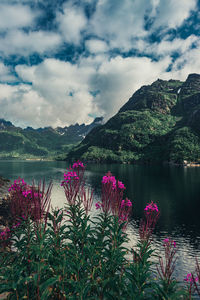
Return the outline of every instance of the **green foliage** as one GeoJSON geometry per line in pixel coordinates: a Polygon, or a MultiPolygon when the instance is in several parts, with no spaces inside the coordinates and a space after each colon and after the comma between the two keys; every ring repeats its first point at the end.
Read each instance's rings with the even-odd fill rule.
{"type": "Polygon", "coordinates": [[[198,161],[200,158],[200,138],[195,134],[194,133],[191,128],[187,127],[183,127],[175,131],[170,137],[168,147],[169,147],[168,151],[169,155],[169,160],[174,162],[183,163],[184,160],[191,161],[198,161]]]}
{"type": "Polygon", "coordinates": [[[74,137],[60,135],[54,131],[48,130],[44,132],[30,131],[23,131],[23,130],[15,128],[11,130],[0,130],[0,157],[4,158],[8,157],[21,158],[55,157],[60,155],[60,159],[63,159],[67,152],[69,152],[76,143],[81,140],[80,136],[76,142],[76,136],[74,137]]]}
{"type": "Polygon", "coordinates": [[[166,289],[163,282],[154,280],[155,275],[152,270],[152,258],[153,252],[150,241],[139,240],[136,249],[132,250],[132,260],[127,260],[126,255],[130,250],[123,245],[128,241],[127,235],[123,230],[123,223],[119,224],[117,217],[112,216],[102,212],[92,219],[87,215],[81,205],[80,200],[75,204],[67,207],[68,213],[68,220],[63,220],[64,212],[62,209],[57,209],[48,214],[47,228],[42,221],[36,225],[30,218],[22,222],[20,226],[16,229],[10,240],[13,244],[15,251],[10,251],[4,250],[0,259],[0,276],[1,280],[0,293],[7,292],[9,293],[8,299],[85,299],[169,299],[187,299],[188,295],[185,289],[181,289],[176,281],[173,281],[173,287],[166,289]]]}
{"type": "Polygon", "coordinates": [[[95,160],[97,162],[105,161],[110,162],[114,161],[117,162],[118,160],[118,155],[116,155],[113,151],[108,149],[100,148],[93,146],[94,147],[90,147],[87,152],[83,155],[83,159],[88,161],[93,160],[95,160]]]}
{"type": "Polygon", "coordinates": [[[92,139],[95,132],[91,132],[81,144],[76,147],[69,153],[69,157],[80,157],[82,154],[82,159],[86,160],[99,162],[103,161],[110,162],[133,162],[137,160],[150,160],[154,157],[158,158],[163,151],[162,147],[163,143],[160,143],[160,139],[169,133],[176,124],[177,117],[169,115],[164,115],[157,112],[152,112],[149,110],[142,111],[128,111],[120,113],[108,121],[106,125],[96,129],[96,140],[92,139]]]}
{"type": "Polygon", "coordinates": [[[144,86],[133,94],[127,103],[121,108],[119,112],[104,125],[97,128],[90,132],[86,138],[68,154],[68,159],[79,158],[88,159],[91,161],[97,161],[131,163],[138,161],[143,162],[172,162],[183,163],[183,160],[196,161],[200,161],[200,102],[199,75],[191,74],[184,83],[179,81],[173,80],[166,81],[158,80],[149,86],[144,86]]]}
{"type": "Polygon", "coordinates": [[[93,128],[98,125],[102,118],[97,118],[94,122],[88,125],[83,124],[81,125],[76,124],[68,127],[63,128],[59,128],[54,129],[50,127],[36,129],[30,128],[23,129],[16,127],[11,123],[4,120],[0,118],[0,157],[5,158],[9,157],[18,158],[49,158],[64,159],[69,151],[83,139],[84,135],[88,132],[93,128]]]}
{"type": "Polygon", "coordinates": [[[132,263],[130,263],[126,270],[126,275],[128,279],[128,283],[127,298],[129,294],[130,295],[134,295],[134,299],[148,299],[152,298],[152,292],[154,289],[154,283],[152,279],[152,272],[151,267],[153,264],[151,261],[151,257],[153,252],[148,241],[143,241],[139,240],[137,246],[137,250],[133,250],[133,259],[132,263]]]}

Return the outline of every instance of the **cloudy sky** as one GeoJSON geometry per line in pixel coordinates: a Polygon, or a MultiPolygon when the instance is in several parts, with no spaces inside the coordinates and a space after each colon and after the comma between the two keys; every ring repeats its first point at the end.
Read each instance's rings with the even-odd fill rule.
{"type": "Polygon", "coordinates": [[[174,79],[185,80],[189,73],[200,73],[200,1],[196,0],[8,0],[0,0],[0,117],[10,121],[21,127],[31,126],[35,128],[47,126],[64,126],[77,123],[89,123],[97,116],[103,116],[107,119],[115,114],[136,90],[145,84],[150,84],[157,79],[174,79]]]}

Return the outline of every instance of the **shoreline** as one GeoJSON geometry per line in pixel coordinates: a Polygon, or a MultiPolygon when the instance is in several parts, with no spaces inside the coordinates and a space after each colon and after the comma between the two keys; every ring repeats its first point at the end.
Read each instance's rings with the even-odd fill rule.
{"type": "MultiPolygon", "coordinates": [[[[170,161],[154,162],[136,161],[130,162],[132,161],[124,161],[118,162],[114,161],[110,161],[86,160],[88,161],[81,160],[85,163],[94,164],[115,164],[134,165],[160,165],[165,165],[174,166],[181,167],[179,166],[186,167],[200,167],[200,161],[189,161],[185,160],[181,163],[170,161]]],[[[50,158],[42,158],[37,157],[33,158],[23,158],[17,157],[19,158],[14,157],[4,158],[5,157],[0,157],[0,161],[20,161],[35,162],[44,161],[42,162],[51,161],[68,161],[70,162],[78,160],[76,159],[67,159],[69,160],[63,159],[58,159],[55,157],[54,159],[50,158]]],[[[3,180],[7,180],[0,175],[0,188],[1,186],[1,179],[3,180]]],[[[0,198],[1,196],[1,191],[0,193],[0,198]]]]}

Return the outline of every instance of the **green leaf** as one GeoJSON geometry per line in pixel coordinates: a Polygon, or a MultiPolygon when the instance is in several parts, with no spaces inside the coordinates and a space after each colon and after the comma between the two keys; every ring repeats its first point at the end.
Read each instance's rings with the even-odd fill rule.
{"type": "Polygon", "coordinates": [[[45,298],[48,292],[48,288],[53,285],[58,281],[60,276],[58,274],[57,276],[47,279],[45,282],[40,285],[40,289],[42,294],[41,296],[41,300],[45,299],[43,300],[47,299],[45,298]]]}

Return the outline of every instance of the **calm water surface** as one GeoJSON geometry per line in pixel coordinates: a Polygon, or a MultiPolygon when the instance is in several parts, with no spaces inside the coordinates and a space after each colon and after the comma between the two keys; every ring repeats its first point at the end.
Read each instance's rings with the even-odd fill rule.
{"type": "MultiPolygon", "coordinates": [[[[97,201],[100,196],[102,176],[109,170],[119,179],[124,182],[126,189],[126,196],[133,201],[133,216],[128,231],[130,239],[130,247],[135,245],[137,241],[139,220],[143,215],[144,208],[148,202],[153,201],[157,203],[161,212],[161,216],[154,235],[154,245],[157,250],[157,254],[163,254],[162,240],[170,235],[177,242],[178,254],[178,258],[176,272],[178,279],[182,281],[186,274],[194,270],[194,258],[196,257],[200,260],[200,215],[199,211],[200,205],[200,168],[191,168],[164,166],[113,165],[98,165],[92,164],[87,166],[86,176],[87,180],[87,184],[95,188],[95,196],[97,201]]],[[[23,177],[28,183],[32,183],[33,177],[37,181],[44,178],[47,183],[52,180],[54,185],[52,193],[52,206],[63,207],[65,202],[64,192],[60,185],[64,172],[68,166],[68,162],[29,161],[0,161],[0,175],[13,180],[19,177],[23,177]]]]}

